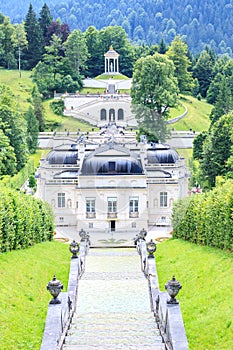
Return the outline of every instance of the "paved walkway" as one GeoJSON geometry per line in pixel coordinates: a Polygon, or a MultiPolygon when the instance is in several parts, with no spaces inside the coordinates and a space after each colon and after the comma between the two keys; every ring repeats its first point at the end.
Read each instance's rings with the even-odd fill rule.
{"type": "MultiPolygon", "coordinates": [[[[94,247],[113,247],[111,246],[118,247],[122,246],[125,247],[130,246],[134,246],[134,238],[136,234],[129,232],[113,232],[107,233],[104,231],[102,232],[90,233],[91,246],[94,247]]],[[[80,242],[80,237],[76,227],[75,226],[63,227],[58,226],[55,230],[56,234],[54,237],[55,239],[60,240],[66,239],[70,241],[75,240],[80,242]]],[[[148,242],[152,239],[158,242],[166,239],[171,238],[171,234],[172,228],[170,227],[151,227],[148,232],[146,239],[148,242]]]]}
{"type": "Polygon", "coordinates": [[[148,286],[148,282],[141,271],[139,257],[135,249],[91,249],[86,258],[85,272],[80,281],[79,279],[77,310],[63,348],[65,350],[88,349],[149,349],[160,350],[164,349],[150,305],[148,286]]]}

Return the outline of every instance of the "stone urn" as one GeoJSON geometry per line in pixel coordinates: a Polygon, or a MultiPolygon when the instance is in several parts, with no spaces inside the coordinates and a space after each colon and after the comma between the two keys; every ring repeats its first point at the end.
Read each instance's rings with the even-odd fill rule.
{"type": "Polygon", "coordinates": [[[168,281],[166,285],[165,284],[165,288],[170,297],[170,300],[167,301],[168,304],[179,304],[175,297],[179,292],[179,291],[182,287],[180,283],[175,279],[175,276],[173,276],[172,280],[168,281]]]}
{"type": "Polygon", "coordinates": [[[79,243],[74,240],[70,243],[69,249],[70,251],[73,255],[72,254],[72,259],[77,258],[78,258],[77,254],[78,254],[80,249],[79,244],[79,243]]]}
{"type": "Polygon", "coordinates": [[[49,291],[53,298],[49,303],[52,304],[60,304],[61,302],[58,298],[58,296],[63,288],[63,284],[58,280],[57,281],[55,274],[53,278],[50,282],[49,282],[47,286],[47,290],[49,291]]]}
{"type": "Polygon", "coordinates": [[[147,246],[148,258],[154,258],[154,254],[157,248],[156,245],[156,244],[151,238],[151,241],[147,243],[147,246]]]}

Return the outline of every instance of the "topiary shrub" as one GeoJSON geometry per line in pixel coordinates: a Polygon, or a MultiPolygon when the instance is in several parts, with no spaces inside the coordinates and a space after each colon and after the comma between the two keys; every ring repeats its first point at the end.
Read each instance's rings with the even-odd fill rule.
{"type": "Polygon", "coordinates": [[[58,115],[63,115],[64,107],[64,100],[60,99],[59,100],[55,100],[50,103],[50,107],[55,114],[58,115]]]}

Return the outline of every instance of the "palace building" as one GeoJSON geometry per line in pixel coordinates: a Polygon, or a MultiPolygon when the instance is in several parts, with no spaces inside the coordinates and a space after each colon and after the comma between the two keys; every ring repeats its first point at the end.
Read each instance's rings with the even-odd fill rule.
{"type": "Polygon", "coordinates": [[[106,231],[131,232],[136,233],[143,228],[148,229],[149,226],[162,226],[171,224],[172,207],[174,200],[187,196],[188,192],[188,174],[184,158],[180,157],[176,151],[167,145],[159,143],[148,143],[145,138],[141,138],[141,142],[137,142],[135,132],[127,131],[113,122],[101,128],[99,132],[79,133],[76,138],[67,137],[67,139],[56,140],[56,145],[41,162],[38,172],[38,185],[37,196],[46,201],[52,206],[55,214],[55,225],[76,226],[78,231],[82,228],[90,232],[106,231]]]}
{"type": "Polygon", "coordinates": [[[129,90],[131,85],[131,80],[116,81],[111,77],[119,74],[119,55],[111,46],[104,56],[105,68],[105,75],[109,75],[109,79],[104,81],[91,79],[86,79],[83,85],[98,88],[105,88],[105,94],[82,96],[78,94],[64,97],[65,105],[64,114],[83,119],[92,124],[99,127],[100,132],[74,133],[67,133],[66,137],[60,137],[56,135],[49,139],[49,147],[53,148],[49,153],[46,158],[41,160],[37,175],[37,196],[50,204],[55,214],[55,225],[60,226],[76,226],[78,231],[82,228],[90,232],[106,231],[129,232],[137,233],[144,228],[147,229],[152,226],[170,226],[173,202],[188,195],[188,174],[184,158],[180,157],[176,150],[165,144],[157,143],[148,143],[145,137],[138,142],[136,138],[136,133],[132,131],[126,131],[126,127],[136,127],[137,123],[131,109],[131,100],[128,93],[122,93],[124,89],[129,90]]]}

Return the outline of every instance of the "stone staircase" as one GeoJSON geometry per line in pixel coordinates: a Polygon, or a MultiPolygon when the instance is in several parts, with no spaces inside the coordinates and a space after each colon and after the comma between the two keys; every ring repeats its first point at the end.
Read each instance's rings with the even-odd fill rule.
{"type": "Polygon", "coordinates": [[[69,331],[63,346],[63,350],[90,349],[148,349],[161,350],[165,348],[160,335],[151,309],[148,288],[148,283],[140,269],[140,261],[135,249],[109,249],[91,249],[86,259],[85,272],[79,282],[77,308],[69,331]]]}
{"type": "Polygon", "coordinates": [[[82,349],[152,349],[159,350],[165,349],[161,342],[161,338],[151,315],[144,313],[137,313],[127,314],[123,313],[103,314],[95,314],[91,314],[75,318],[72,328],[66,341],[66,345],[63,346],[63,349],[71,350],[82,349]]]}

